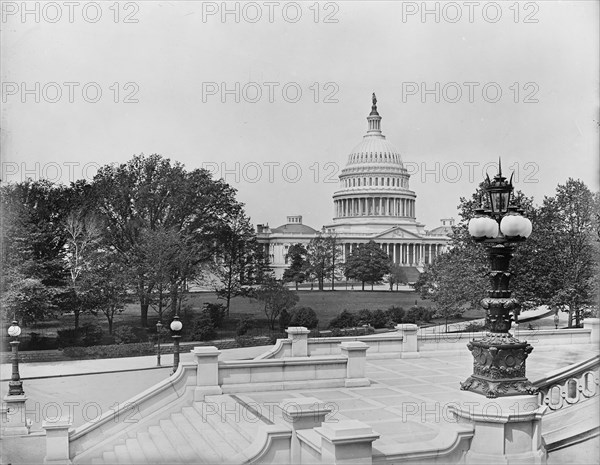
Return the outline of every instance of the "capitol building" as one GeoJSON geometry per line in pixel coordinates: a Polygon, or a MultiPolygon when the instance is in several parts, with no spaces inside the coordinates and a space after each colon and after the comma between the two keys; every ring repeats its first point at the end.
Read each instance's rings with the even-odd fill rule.
{"type": "Polygon", "coordinates": [[[273,229],[266,225],[257,225],[257,238],[267,249],[271,266],[277,278],[281,278],[287,266],[287,253],[290,246],[300,243],[306,246],[317,234],[335,235],[342,248],[343,261],[361,244],[374,240],[388,254],[394,263],[404,267],[408,282],[415,282],[425,263],[431,263],[433,257],[443,252],[448,244],[453,219],[443,219],[440,226],[430,231],[416,219],[416,193],[410,189],[409,180],[410,176],[404,167],[399,150],[385,138],[381,129],[381,118],[377,109],[377,99],[373,93],[371,113],[367,117],[368,129],[362,140],[348,155],[346,165],[339,177],[339,189],[333,193],[334,218],[331,224],[326,225],[319,231],[303,223],[301,215],[287,216],[287,223],[273,229]]]}

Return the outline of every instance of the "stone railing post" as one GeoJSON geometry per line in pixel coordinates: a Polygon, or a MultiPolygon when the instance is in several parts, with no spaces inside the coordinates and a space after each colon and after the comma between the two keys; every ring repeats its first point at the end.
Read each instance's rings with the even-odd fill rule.
{"type": "Polygon", "coordinates": [[[345,341],[340,344],[342,354],[348,358],[347,367],[347,373],[345,383],[345,387],[351,387],[370,386],[370,380],[365,376],[366,360],[366,353],[369,346],[366,343],[358,341],[345,341]]]}
{"type": "Polygon", "coordinates": [[[475,393],[465,392],[456,406],[450,405],[449,409],[459,423],[470,423],[474,425],[474,433],[469,450],[466,455],[465,464],[499,463],[546,464],[546,452],[543,445],[541,433],[541,419],[548,407],[538,405],[538,395],[523,395],[492,398],[486,398],[475,393]]]}
{"type": "Polygon", "coordinates": [[[418,326],[414,324],[399,324],[394,328],[403,336],[402,345],[402,349],[401,358],[419,358],[420,354],[418,352],[418,340],[417,338],[418,326]]]}
{"type": "Polygon", "coordinates": [[[42,427],[46,432],[46,454],[44,460],[44,464],[61,465],[70,465],[71,463],[69,449],[69,429],[72,424],[71,420],[62,418],[55,421],[44,421],[42,427]]]}
{"type": "Polygon", "coordinates": [[[218,359],[220,352],[215,346],[200,346],[193,348],[192,352],[196,359],[197,365],[197,371],[196,386],[194,398],[197,401],[203,401],[205,396],[210,395],[223,394],[219,384],[218,359]]]}
{"type": "Polygon", "coordinates": [[[23,394],[19,395],[4,395],[1,413],[2,418],[1,419],[2,423],[1,427],[3,436],[27,435],[29,431],[26,415],[26,403],[27,397],[23,394]]]}
{"type": "Polygon", "coordinates": [[[301,456],[300,443],[296,432],[301,430],[312,429],[320,426],[325,420],[326,415],[330,413],[331,409],[326,407],[325,403],[314,397],[307,397],[305,398],[292,398],[286,399],[280,402],[279,407],[283,413],[283,417],[290,425],[292,429],[292,434],[290,455],[291,463],[296,464],[301,463],[301,456]]]}
{"type": "Polygon", "coordinates": [[[292,344],[292,357],[304,357],[308,356],[308,334],[311,332],[305,327],[289,327],[286,331],[288,335],[288,339],[290,339],[292,344]]]}
{"type": "Polygon", "coordinates": [[[322,463],[333,464],[372,464],[372,442],[379,438],[379,434],[375,433],[369,425],[357,420],[345,420],[335,423],[325,423],[320,427],[314,429],[322,437],[321,444],[321,459],[322,463]]]}
{"type": "Polygon", "coordinates": [[[591,334],[590,338],[591,338],[590,342],[597,346],[600,341],[600,318],[585,318],[584,321],[584,328],[591,329],[591,334]]]}

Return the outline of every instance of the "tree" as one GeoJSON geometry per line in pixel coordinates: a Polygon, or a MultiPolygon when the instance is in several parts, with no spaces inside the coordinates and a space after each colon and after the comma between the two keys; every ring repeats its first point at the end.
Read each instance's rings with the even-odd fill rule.
{"type": "Polygon", "coordinates": [[[83,303],[88,306],[90,310],[96,311],[100,311],[107,319],[109,334],[113,333],[115,315],[123,311],[126,302],[128,298],[128,283],[127,274],[125,267],[117,253],[113,250],[108,249],[103,251],[103,253],[98,255],[92,272],[85,275],[82,280],[80,287],[83,298],[83,303]]]}
{"type": "Polygon", "coordinates": [[[216,254],[216,261],[213,271],[218,279],[216,289],[217,297],[225,301],[226,313],[229,317],[231,298],[248,295],[248,285],[252,283],[254,274],[252,268],[255,261],[256,235],[244,211],[240,210],[225,220],[219,233],[219,241],[221,245],[216,254]]]}
{"type": "Polygon", "coordinates": [[[208,170],[198,169],[189,172],[180,164],[155,154],[148,157],[140,155],[121,165],[108,165],[100,168],[93,182],[98,210],[106,222],[105,232],[107,243],[119,253],[126,264],[135,272],[132,281],[140,303],[141,326],[147,326],[147,315],[156,283],[143,265],[145,254],[142,244],[144,231],[155,231],[161,227],[178,235],[185,253],[179,266],[170,270],[169,288],[171,312],[175,312],[188,282],[198,276],[202,268],[212,261],[220,246],[219,232],[226,219],[238,213],[243,207],[235,200],[235,191],[222,180],[212,180],[208,170]]]}
{"type": "Polygon", "coordinates": [[[287,258],[291,265],[283,272],[283,282],[295,282],[296,292],[298,289],[298,284],[304,282],[306,279],[306,275],[307,263],[306,259],[308,251],[302,244],[299,243],[291,245],[287,254],[287,258]]]}
{"type": "Polygon", "coordinates": [[[2,266],[0,270],[0,289],[5,316],[23,318],[23,323],[28,324],[53,315],[57,307],[57,300],[67,283],[67,275],[65,271],[65,235],[60,225],[68,212],[69,204],[69,195],[68,188],[44,180],[38,181],[29,180],[19,183],[0,186],[1,211],[0,216],[1,243],[0,251],[2,266]]]}
{"type": "Polygon", "coordinates": [[[551,299],[552,305],[569,313],[568,326],[572,328],[574,319],[576,328],[581,325],[584,310],[595,303],[597,306],[597,297],[595,283],[597,278],[598,244],[596,240],[595,217],[600,206],[595,201],[594,196],[583,182],[569,178],[564,185],[559,185],[554,199],[545,199],[542,209],[550,211],[553,218],[552,225],[552,235],[555,239],[557,248],[550,257],[554,265],[553,282],[556,288],[555,292],[551,299]]]}
{"type": "Polygon", "coordinates": [[[381,247],[372,240],[365,244],[360,244],[356,250],[349,256],[346,262],[345,273],[346,277],[350,279],[356,279],[362,282],[362,291],[366,282],[371,283],[372,290],[374,283],[381,281],[385,274],[389,273],[391,266],[391,261],[389,255],[380,248],[381,247]]]}
{"type": "Polygon", "coordinates": [[[93,272],[95,262],[98,258],[101,238],[101,228],[98,219],[87,211],[81,210],[72,210],[63,221],[63,226],[66,238],[65,249],[65,260],[69,278],[67,291],[62,299],[67,308],[74,312],[74,329],[78,331],[80,314],[87,309],[81,287],[81,278],[93,272]]]}
{"type": "Polygon", "coordinates": [[[275,323],[283,310],[288,311],[297,303],[299,299],[296,292],[289,290],[281,281],[273,279],[269,279],[258,288],[255,292],[254,297],[257,301],[261,302],[271,330],[275,330],[275,323]]]}
{"type": "MultiPolygon", "coordinates": [[[[524,214],[532,220],[533,232],[527,240],[516,245],[510,269],[512,275],[510,285],[514,297],[520,301],[523,308],[547,305],[569,311],[569,327],[574,323],[579,326],[584,310],[596,302],[594,277],[597,272],[598,250],[596,213],[598,209],[597,199],[582,182],[569,179],[564,186],[558,186],[556,197],[546,197],[540,207],[533,207],[533,199],[525,197],[519,190],[515,193],[513,203],[524,210],[524,214]]],[[[468,307],[476,307],[488,288],[487,277],[490,265],[485,248],[470,237],[467,230],[468,221],[485,198],[481,184],[470,199],[461,198],[459,207],[461,222],[453,228],[449,252],[436,257],[431,265],[427,265],[416,286],[422,297],[435,301],[437,313],[447,317],[468,307]]]]}
{"type": "Polygon", "coordinates": [[[387,280],[390,286],[390,291],[393,291],[394,284],[396,286],[396,290],[398,290],[398,285],[401,283],[406,283],[407,279],[405,271],[403,267],[398,264],[392,263],[387,278],[387,280]]]}
{"type": "Polygon", "coordinates": [[[317,280],[319,290],[324,290],[324,281],[328,276],[332,276],[332,286],[334,283],[336,270],[340,266],[342,253],[341,248],[334,236],[326,235],[319,233],[316,237],[311,240],[307,248],[307,272],[310,277],[317,280]]]}

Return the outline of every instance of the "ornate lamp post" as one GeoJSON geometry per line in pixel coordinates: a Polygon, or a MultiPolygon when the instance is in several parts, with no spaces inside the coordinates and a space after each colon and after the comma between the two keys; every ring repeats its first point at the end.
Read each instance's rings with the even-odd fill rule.
{"type": "Polygon", "coordinates": [[[509,282],[511,274],[508,270],[515,244],[526,239],[531,234],[532,228],[531,221],[521,215],[523,211],[510,204],[513,189],[512,180],[508,181],[503,176],[499,165],[499,172],[491,181],[488,176],[485,188],[490,209],[486,210],[482,208],[476,209],[476,216],[470,220],[468,227],[469,232],[477,242],[482,242],[487,248],[491,264],[490,280],[491,288],[488,292],[488,296],[481,301],[481,305],[486,311],[486,334],[481,340],[473,340],[467,345],[474,358],[474,372],[465,382],[461,383],[461,389],[485,395],[490,398],[528,394],[534,394],[538,391],[525,376],[525,360],[534,348],[525,341],[521,342],[509,333],[513,316],[517,314],[519,302],[510,295],[509,282]]]}
{"type": "Polygon", "coordinates": [[[179,340],[181,336],[180,333],[182,328],[182,324],[180,320],[178,315],[175,315],[173,320],[170,325],[170,328],[172,332],[172,336],[174,341],[174,357],[172,375],[177,370],[179,363],[179,340]]]}
{"type": "Polygon", "coordinates": [[[14,339],[10,342],[12,354],[12,373],[11,380],[9,383],[9,396],[16,396],[23,395],[24,392],[20,378],[19,369],[19,359],[18,350],[19,342],[18,338],[21,333],[21,329],[18,325],[17,321],[15,320],[8,329],[8,335],[14,339]]]}
{"type": "Polygon", "coordinates": [[[157,333],[157,366],[161,366],[161,357],[160,336],[161,338],[160,332],[162,328],[162,324],[159,319],[156,325],[157,333]]]}

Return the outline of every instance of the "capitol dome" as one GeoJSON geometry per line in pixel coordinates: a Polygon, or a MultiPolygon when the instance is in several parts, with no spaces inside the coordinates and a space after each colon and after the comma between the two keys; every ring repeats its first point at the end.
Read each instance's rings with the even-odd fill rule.
{"type": "Polygon", "coordinates": [[[373,93],[371,112],[367,118],[368,129],[362,140],[348,155],[347,163],[340,175],[340,189],[334,193],[335,215],[334,222],[347,224],[359,222],[363,223],[368,218],[379,223],[394,223],[401,219],[410,221],[415,219],[415,193],[409,189],[409,175],[402,162],[402,158],[398,149],[386,139],[381,130],[381,118],[377,109],[377,99],[373,93]]]}

